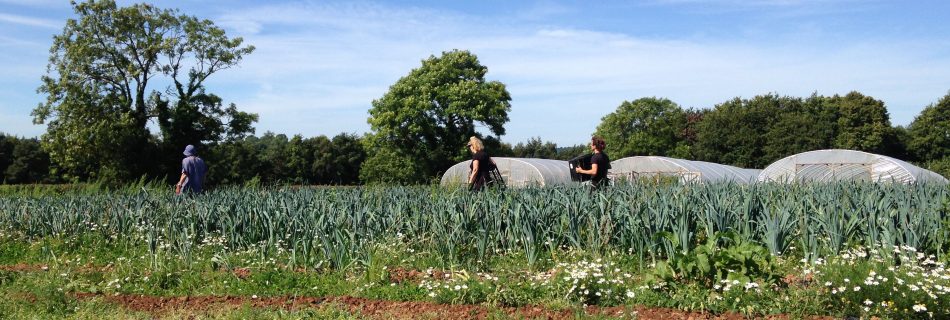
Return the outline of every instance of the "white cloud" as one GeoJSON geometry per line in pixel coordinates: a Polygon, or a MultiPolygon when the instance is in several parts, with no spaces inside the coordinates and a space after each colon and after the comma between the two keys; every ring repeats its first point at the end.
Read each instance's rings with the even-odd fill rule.
{"type": "MultiPolygon", "coordinates": [[[[366,116],[372,100],[382,96],[388,87],[430,55],[457,48],[471,50],[489,70],[487,78],[505,83],[514,100],[504,141],[517,142],[536,136],[565,145],[584,142],[603,116],[615,110],[622,101],[648,96],[666,97],[686,107],[709,107],[736,97],[750,97],[771,92],[794,96],[845,94],[853,89],[885,101],[895,124],[908,124],[923,107],[945,95],[950,86],[950,57],[939,52],[948,52],[950,43],[892,39],[858,39],[846,42],[813,41],[824,37],[820,30],[793,35],[790,41],[750,42],[742,40],[675,37],[591,30],[539,20],[546,16],[564,14],[567,8],[541,6],[495,19],[454,12],[364,3],[325,4],[317,1],[246,7],[212,18],[233,36],[240,36],[258,49],[235,69],[223,71],[209,80],[208,89],[245,110],[261,114],[258,130],[309,136],[367,131],[366,116]]],[[[794,6],[802,1],[759,1],[760,5],[794,6]]]]}
{"type": "Polygon", "coordinates": [[[686,107],[709,107],[737,96],[746,97],[772,92],[794,96],[807,96],[814,92],[829,95],[857,90],[883,100],[890,108],[894,124],[908,124],[923,106],[943,95],[950,80],[950,59],[940,56],[928,57],[924,54],[942,45],[909,41],[891,42],[839,43],[834,46],[785,44],[778,46],[736,41],[640,38],[635,35],[531,24],[518,25],[516,21],[498,22],[456,13],[361,4],[319,5],[308,3],[301,6],[283,5],[259,7],[224,16],[221,21],[241,22],[230,26],[253,25],[256,31],[245,38],[259,49],[236,70],[228,71],[227,82],[242,81],[254,84],[238,104],[261,114],[260,129],[280,132],[331,135],[354,128],[366,130],[365,120],[371,100],[381,97],[389,86],[429,55],[456,48],[472,50],[489,69],[488,79],[505,82],[514,99],[506,141],[518,142],[534,136],[564,144],[583,142],[603,117],[623,101],[648,96],[666,97],[686,107]]]}
{"type": "Polygon", "coordinates": [[[0,23],[9,23],[28,26],[45,28],[48,29],[60,29],[63,25],[62,21],[56,21],[48,19],[39,18],[27,16],[3,13],[0,13],[0,23]]]}

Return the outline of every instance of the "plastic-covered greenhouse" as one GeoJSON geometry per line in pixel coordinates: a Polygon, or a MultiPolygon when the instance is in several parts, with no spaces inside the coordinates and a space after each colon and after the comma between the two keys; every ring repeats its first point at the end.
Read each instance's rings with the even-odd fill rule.
{"type": "Polygon", "coordinates": [[[894,182],[901,183],[930,182],[947,183],[947,179],[936,173],[916,166],[901,160],[881,155],[852,150],[831,149],[805,152],[793,155],[779,160],[771,164],[763,170],[759,177],[759,181],[792,182],[826,182],[844,180],[876,182],[894,182]]]}
{"type": "Polygon", "coordinates": [[[610,176],[615,180],[633,180],[647,178],[657,180],[665,178],[674,178],[684,183],[697,182],[725,182],[730,181],[740,183],[750,183],[755,182],[761,170],[753,169],[747,169],[709,162],[687,160],[674,158],[655,156],[634,156],[616,160],[611,162],[610,176]]]}
{"type": "MultiPolygon", "coordinates": [[[[492,157],[505,181],[508,187],[520,187],[532,185],[539,186],[547,186],[571,183],[569,168],[567,161],[545,159],[492,157]]],[[[441,185],[460,184],[465,183],[470,172],[469,165],[472,160],[466,160],[452,166],[446,171],[441,180],[441,185]]]]}

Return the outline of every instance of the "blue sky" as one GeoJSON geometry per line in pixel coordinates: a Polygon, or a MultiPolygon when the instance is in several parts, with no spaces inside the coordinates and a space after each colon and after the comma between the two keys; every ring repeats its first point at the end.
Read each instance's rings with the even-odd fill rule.
{"type": "MultiPolygon", "coordinates": [[[[258,49],[237,68],[221,72],[207,82],[208,89],[244,110],[260,114],[257,132],[332,136],[342,132],[362,134],[370,129],[366,121],[372,100],[381,97],[394,82],[419,65],[422,59],[452,49],[470,49],[489,70],[487,78],[505,83],[514,100],[503,140],[514,144],[536,136],[565,146],[586,142],[603,116],[615,110],[623,101],[652,96],[668,98],[684,107],[708,108],[735,97],[748,97],[769,93],[797,96],[845,94],[853,89],[884,101],[895,125],[908,125],[921,110],[950,91],[950,26],[945,16],[950,10],[950,1],[762,0],[534,1],[284,1],[164,0],[151,3],[215,21],[233,36],[240,36],[258,49]]],[[[44,133],[45,126],[31,124],[30,111],[44,98],[34,92],[45,69],[52,35],[60,32],[65,20],[74,16],[67,0],[0,0],[0,132],[33,137],[44,133]]]]}

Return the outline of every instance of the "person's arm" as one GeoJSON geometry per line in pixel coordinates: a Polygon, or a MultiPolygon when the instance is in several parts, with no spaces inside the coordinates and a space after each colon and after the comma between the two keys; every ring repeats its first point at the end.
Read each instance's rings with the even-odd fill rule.
{"type": "Polygon", "coordinates": [[[177,184],[177,185],[181,186],[184,184],[186,177],[187,179],[187,174],[184,172],[182,172],[179,180],[177,184]]]}
{"type": "Polygon", "coordinates": [[[585,170],[580,167],[579,166],[575,168],[575,172],[583,174],[594,175],[597,173],[598,166],[595,162],[591,164],[591,169],[587,170],[585,170]]]}
{"type": "Polygon", "coordinates": [[[472,184],[478,172],[479,168],[479,160],[472,160],[472,169],[470,175],[468,179],[468,184],[472,184]]]}
{"type": "Polygon", "coordinates": [[[179,181],[175,184],[176,188],[175,187],[176,194],[181,192],[184,182],[187,176],[187,174],[183,171],[181,174],[179,181]]]}

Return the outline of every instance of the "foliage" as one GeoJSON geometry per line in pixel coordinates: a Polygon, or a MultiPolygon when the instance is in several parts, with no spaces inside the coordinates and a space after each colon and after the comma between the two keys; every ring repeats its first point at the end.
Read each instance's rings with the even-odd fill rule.
{"type": "Polygon", "coordinates": [[[556,267],[557,272],[544,280],[541,285],[552,285],[556,291],[564,291],[571,300],[590,305],[617,305],[631,300],[635,297],[634,286],[635,280],[630,270],[615,262],[598,259],[592,261],[579,261],[571,263],[559,263],[556,267]]]}
{"type": "Polygon", "coordinates": [[[883,102],[854,91],[844,96],[835,95],[828,100],[838,109],[837,132],[834,147],[841,149],[847,149],[864,151],[903,158],[903,149],[899,146],[896,133],[890,124],[889,115],[883,102]]]}
{"type": "Polygon", "coordinates": [[[890,318],[942,318],[950,308],[950,272],[943,263],[935,261],[935,256],[921,253],[910,247],[875,246],[870,248],[856,248],[830,258],[821,268],[816,267],[814,272],[816,281],[824,286],[823,293],[835,297],[848,314],[863,315],[890,318]]]}
{"type": "Polygon", "coordinates": [[[371,182],[388,181],[400,183],[420,183],[434,177],[442,170],[467,157],[465,146],[469,136],[481,135],[476,131],[476,122],[483,124],[492,134],[499,136],[505,133],[503,125],[507,122],[511,98],[502,82],[484,80],[488,69],[480,64],[476,56],[467,51],[454,50],[445,52],[439,57],[432,56],[422,62],[421,66],[396,82],[382,98],[373,101],[368,121],[373,132],[363,139],[368,158],[360,175],[362,180],[371,182]]]}
{"type": "MultiPolygon", "coordinates": [[[[781,314],[794,318],[823,315],[839,318],[941,318],[950,300],[950,274],[932,253],[941,242],[922,241],[922,252],[906,246],[861,246],[875,228],[897,233],[896,240],[921,232],[901,218],[901,210],[926,222],[945,210],[946,189],[941,187],[836,184],[795,186],[763,185],[750,190],[727,184],[704,190],[697,184],[684,189],[673,185],[634,189],[638,185],[616,186],[603,197],[591,199],[583,188],[514,190],[483,194],[487,200],[450,190],[442,192],[427,188],[354,188],[219,190],[198,198],[180,199],[140,192],[59,195],[51,197],[0,197],[0,264],[27,267],[21,272],[0,268],[0,312],[9,315],[31,314],[55,317],[103,317],[102,313],[90,313],[89,300],[80,294],[175,296],[226,296],[247,301],[285,297],[321,297],[346,296],[406,301],[419,300],[504,307],[533,305],[555,310],[584,310],[588,305],[661,307],[710,313],[739,313],[749,318],[781,314]],[[757,215],[767,213],[765,198],[788,192],[787,199],[810,199],[821,208],[845,204],[863,220],[851,247],[836,254],[821,249],[822,258],[797,260],[808,248],[791,249],[782,256],[771,256],[762,245],[757,215]],[[731,219],[716,229],[734,230],[703,239],[703,244],[688,243],[683,252],[669,215],[679,211],[726,211],[753,216],[751,220],[731,219]],[[663,225],[660,237],[643,237],[657,244],[656,266],[644,265],[627,227],[648,235],[654,224],[663,225]],[[661,281],[649,280],[661,264],[682,266],[692,277],[680,276],[661,281]],[[699,266],[704,254],[726,277],[712,282],[699,266]],[[721,191],[722,195],[705,209],[687,204],[721,191]],[[870,217],[894,210],[900,227],[870,217]],[[579,237],[570,234],[573,227],[548,233],[543,225],[569,225],[575,222],[579,237]],[[587,219],[565,214],[575,201],[591,210],[576,212],[587,219]],[[626,201],[646,204],[640,208],[621,204],[626,201]],[[753,199],[751,209],[736,204],[753,199]],[[455,262],[448,261],[446,252],[454,250],[455,262]],[[480,243],[485,243],[485,254],[478,254],[480,243]],[[337,225],[321,228],[323,220],[337,225]],[[676,252],[695,253],[693,258],[676,252]]],[[[682,214],[702,228],[707,223],[692,214],[682,214]]]]}
{"type": "Polygon", "coordinates": [[[42,143],[64,178],[78,180],[105,178],[123,182],[147,173],[155,173],[156,164],[142,159],[155,160],[162,149],[180,149],[187,143],[198,144],[215,140],[225,133],[230,136],[239,136],[248,131],[256,116],[237,111],[234,106],[221,110],[220,98],[204,92],[203,82],[213,74],[237,65],[244,55],[254,51],[253,46],[242,46],[242,38],[230,38],[210,21],[180,14],[176,10],[160,9],[148,4],[119,7],[112,0],[90,1],[72,4],[78,18],[67,20],[63,33],[53,37],[48,73],[38,91],[47,97],[33,112],[35,123],[49,124],[42,143]],[[156,119],[163,133],[163,142],[155,141],[147,126],[150,119],[156,119]],[[166,87],[157,89],[156,84],[172,83],[166,87]],[[162,96],[167,91],[170,97],[162,96]]]}
{"type": "Polygon", "coordinates": [[[796,108],[801,104],[801,100],[796,98],[782,97],[773,94],[769,94],[746,100],[738,98],[719,104],[712,110],[704,114],[702,119],[696,126],[696,142],[692,150],[695,157],[699,160],[725,164],[748,168],[763,168],[776,159],[767,159],[765,147],[768,134],[779,119],[779,115],[796,108]]]}
{"type": "Polygon", "coordinates": [[[907,147],[914,159],[924,162],[935,161],[950,157],[950,94],[947,94],[939,100],[936,104],[932,104],[923,109],[910,125],[909,130],[910,140],[907,147]]]}
{"type": "Polygon", "coordinates": [[[324,136],[305,138],[297,134],[290,139],[285,135],[268,132],[260,137],[252,136],[212,146],[208,156],[208,162],[211,167],[208,180],[213,183],[228,185],[242,184],[258,176],[258,183],[270,184],[279,183],[337,185],[353,185],[358,183],[358,172],[365,157],[359,137],[351,134],[340,134],[331,138],[324,136]]]}
{"type": "Polygon", "coordinates": [[[520,158],[530,158],[551,159],[555,159],[557,156],[557,145],[552,142],[544,142],[538,137],[532,137],[525,143],[520,143],[520,142],[513,147],[513,156],[520,158]]]}
{"type": "Polygon", "coordinates": [[[42,150],[39,139],[19,138],[14,136],[10,136],[0,133],[0,182],[11,184],[54,182],[54,178],[50,176],[50,164],[49,155],[42,150]]]}
{"type": "MultiPolygon", "coordinates": [[[[32,237],[81,235],[96,225],[103,236],[138,239],[142,236],[186,257],[197,242],[220,233],[230,249],[255,250],[261,242],[269,245],[259,253],[266,256],[274,243],[294,254],[288,265],[343,267],[370,254],[373,243],[395,233],[421,235],[418,249],[431,250],[446,264],[476,264],[494,252],[519,252],[532,265],[554,254],[553,248],[574,248],[597,253],[618,249],[635,256],[641,262],[693,252],[698,234],[736,233],[735,244],[751,243],[787,256],[787,246],[794,243],[798,252],[809,259],[836,254],[855,244],[911,246],[934,255],[947,246],[950,239],[939,233],[947,190],[944,186],[924,184],[911,186],[846,183],[806,185],[763,184],[748,186],[728,184],[691,185],[634,183],[615,186],[591,198],[585,187],[511,189],[474,195],[462,190],[419,187],[290,188],[286,189],[218,189],[195,198],[175,197],[169,192],[142,191],[137,194],[91,195],[34,198],[0,197],[0,224],[32,237]],[[783,223],[772,222],[776,203],[787,208],[783,223]],[[652,235],[667,233],[677,241],[652,235]],[[783,201],[768,200],[779,195],[783,201]]],[[[724,251],[723,261],[757,259],[758,251],[739,246],[738,252],[724,251]]],[[[713,256],[721,252],[709,248],[707,254],[713,256]]]]}
{"type": "MultiPolygon", "coordinates": [[[[499,156],[508,156],[522,158],[534,158],[547,159],[568,160],[580,155],[585,154],[590,152],[588,145],[578,145],[566,147],[559,147],[556,143],[549,141],[544,141],[539,137],[532,137],[526,142],[519,142],[506,154],[503,153],[499,156]]],[[[496,153],[489,153],[494,156],[496,153]]]]}
{"type": "Polygon", "coordinates": [[[222,108],[222,99],[214,94],[206,93],[200,88],[189,101],[178,100],[174,108],[169,108],[169,103],[157,94],[153,95],[153,103],[158,114],[158,120],[162,135],[160,146],[160,164],[171,165],[167,168],[163,167],[162,172],[176,172],[181,158],[181,149],[190,144],[195,145],[202,149],[208,149],[219,142],[237,141],[246,137],[254,132],[252,124],[258,120],[258,115],[238,111],[236,105],[232,103],[226,108],[222,108]]]}
{"type": "Polygon", "coordinates": [[[652,97],[638,99],[631,102],[625,101],[613,112],[603,117],[594,134],[607,140],[606,153],[618,159],[630,156],[685,156],[676,152],[685,146],[684,136],[687,124],[687,113],[676,104],[668,99],[652,97]]]}
{"type": "Polygon", "coordinates": [[[834,143],[838,118],[837,109],[829,103],[829,98],[813,95],[804,100],[789,98],[785,98],[784,111],[778,114],[776,121],[770,129],[766,132],[764,137],[763,156],[765,160],[771,162],[795,154],[808,151],[832,148],[834,143]]]}
{"type": "MultiPolygon", "coordinates": [[[[325,178],[333,184],[346,185],[353,185],[359,183],[359,171],[366,156],[366,154],[360,142],[360,137],[352,134],[341,134],[333,137],[331,143],[329,152],[323,152],[315,151],[315,156],[331,157],[322,161],[315,161],[314,166],[320,163],[330,164],[322,171],[325,178]]],[[[322,172],[315,169],[314,172],[322,172]]],[[[317,177],[316,181],[321,180],[317,177]]]]}
{"type": "Polygon", "coordinates": [[[661,307],[715,314],[736,313],[755,318],[779,314],[793,318],[824,315],[839,318],[940,318],[948,303],[947,274],[941,264],[908,248],[856,248],[814,263],[781,263],[782,273],[788,275],[779,285],[768,285],[761,281],[722,280],[709,287],[681,281],[655,283],[644,278],[653,271],[632,265],[628,255],[616,251],[593,259],[588,251],[558,250],[557,263],[547,262],[551,269],[532,270],[521,254],[500,252],[481,270],[453,267],[449,269],[428,267],[437,259],[430,251],[409,250],[420,238],[402,235],[374,245],[379,259],[366,263],[358,263],[339,271],[295,268],[282,263],[294,253],[276,250],[263,257],[254,252],[228,249],[220,237],[213,237],[196,245],[192,261],[186,261],[173,251],[152,256],[145,242],[108,239],[100,235],[30,239],[8,233],[0,233],[0,260],[6,266],[26,266],[22,271],[0,271],[0,312],[6,315],[24,314],[84,318],[92,314],[105,319],[117,305],[97,303],[98,299],[76,298],[86,294],[169,297],[200,296],[227,296],[230,302],[241,299],[248,301],[276,299],[291,296],[301,299],[342,296],[403,301],[428,301],[500,307],[531,306],[556,311],[602,306],[661,307]]]}
{"type": "Polygon", "coordinates": [[[557,150],[557,155],[555,159],[562,160],[569,160],[581,155],[585,154],[590,153],[590,149],[588,145],[581,144],[577,145],[563,147],[559,147],[557,150]]]}
{"type": "MultiPolygon", "coordinates": [[[[769,285],[777,284],[782,275],[778,271],[773,257],[768,250],[764,247],[742,239],[734,232],[718,233],[708,238],[705,243],[696,247],[689,251],[677,251],[666,261],[657,261],[651,275],[657,279],[668,282],[680,281],[695,282],[702,286],[709,287],[724,280],[729,281],[740,281],[744,283],[759,281],[769,285]]],[[[663,233],[659,235],[670,241],[675,246],[679,246],[678,240],[669,233],[663,233]]]]}
{"type": "Polygon", "coordinates": [[[412,182],[418,182],[421,177],[420,173],[432,168],[424,168],[422,162],[410,155],[403,153],[402,150],[390,148],[382,148],[371,152],[360,169],[360,180],[370,184],[406,184],[412,182]]]}
{"type": "Polygon", "coordinates": [[[691,148],[692,155],[699,160],[752,168],[761,168],[776,160],[799,152],[833,148],[859,150],[901,158],[906,158],[902,129],[891,127],[889,117],[883,102],[857,92],[852,92],[844,96],[821,97],[814,94],[806,99],[779,96],[772,94],[746,99],[737,98],[718,105],[713,109],[702,114],[702,119],[695,126],[696,136],[691,148]]]}
{"type": "Polygon", "coordinates": [[[934,160],[924,163],[923,167],[927,169],[942,175],[944,177],[950,179],[950,156],[949,156],[942,159],[934,160]]]}

